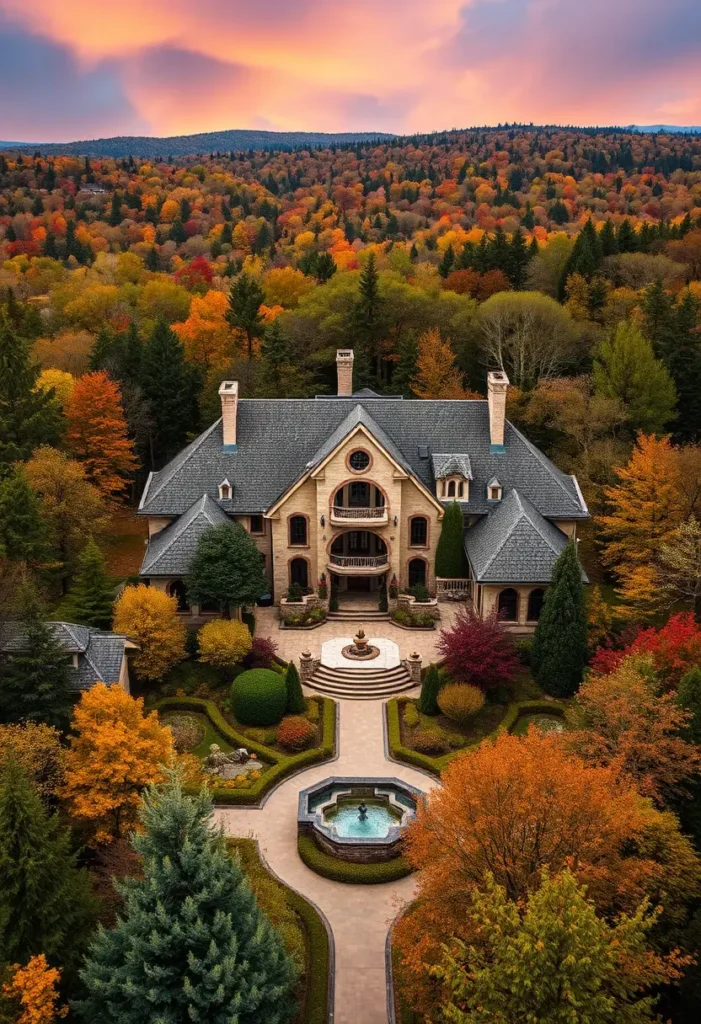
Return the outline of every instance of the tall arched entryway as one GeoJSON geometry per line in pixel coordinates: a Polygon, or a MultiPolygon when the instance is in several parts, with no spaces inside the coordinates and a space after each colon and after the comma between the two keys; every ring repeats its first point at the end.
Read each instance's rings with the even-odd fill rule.
{"type": "Polygon", "coordinates": [[[386,574],[389,561],[389,553],[387,545],[382,537],[369,530],[346,530],[334,537],[329,549],[329,569],[336,580],[339,593],[370,593],[379,590],[380,581],[386,574]]]}
{"type": "Polygon", "coordinates": [[[509,622],[514,622],[518,621],[518,592],[513,588],[506,588],[499,593],[498,602],[498,616],[502,621],[509,622]]]}

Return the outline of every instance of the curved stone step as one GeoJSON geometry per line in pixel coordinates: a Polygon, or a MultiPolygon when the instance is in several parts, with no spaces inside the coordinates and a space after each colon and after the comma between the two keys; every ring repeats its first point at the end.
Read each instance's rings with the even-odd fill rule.
{"type": "Polygon", "coordinates": [[[319,666],[307,685],[316,690],[334,697],[352,699],[384,699],[411,688],[415,685],[412,681],[408,672],[403,666],[383,670],[334,668],[319,666]]]}
{"type": "Polygon", "coordinates": [[[342,610],[327,613],[327,620],[335,621],[362,622],[366,621],[370,622],[383,621],[389,621],[390,617],[388,613],[377,610],[370,610],[366,611],[350,609],[348,610],[342,610]]]}

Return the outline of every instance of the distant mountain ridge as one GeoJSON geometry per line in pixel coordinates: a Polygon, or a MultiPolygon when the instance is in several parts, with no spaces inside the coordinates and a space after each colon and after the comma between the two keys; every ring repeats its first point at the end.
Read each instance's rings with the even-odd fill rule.
{"type": "Polygon", "coordinates": [[[679,133],[701,133],[701,126],[684,126],[656,124],[658,125],[631,125],[627,126],[629,130],[639,133],[651,134],[662,133],[676,134],[679,133]]]}
{"type": "Polygon", "coordinates": [[[322,147],[334,144],[372,141],[377,140],[382,141],[394,138],[392,134],[380,132],[333,133],[313,132],[282,132],[247,130],[227,130],[169,137],[121,136],[101,139],[83,140],[65,143],[42,143],[7,141],[0,141],[0,149],[20,149],[24,151],[40,150],[42,154],[70,154],[94,157],[154,157],[181,156],[218,151],[271,150],[289,150],[306,147],[322,147]]]}

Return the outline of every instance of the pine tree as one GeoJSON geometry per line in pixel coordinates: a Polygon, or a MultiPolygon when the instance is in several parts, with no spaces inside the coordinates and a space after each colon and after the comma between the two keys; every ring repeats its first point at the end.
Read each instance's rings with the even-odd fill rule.
{"type": "MultiPolygon", "coordinates": [[[[373,368],[376,382],[381,380],[381,362],[380,341],[384,331],[383,310],[384,303],[379,293],[379,278],[374,253],[371,251],[360,274],[359,287],[359,296],[355,306],[353,318],[355,336],[369,366],[373,368]]],[[[361,378],[356,383],[364,383],[361,378]]],[[[356,361],[356,378],[358,377],[356,361]]]]}
{"type": "Polygon", "coordinates": [[[102,1021],[106,1024],[141,1024],[145,1021],[196,1022],[203,1024],[283,1024],[295,1014],[293,992],[296,971],[279,937],[261,911],[237,859],[228,855],[222,835],[212,826],[212,801],[204,789],[197,797],[184,796],[179,779],[172,775],[168,785],[147,792],[141,814],[143,832],[133,837],[133,846],[143,859],[143,878],[127,880],[118,887],[124,899],[122,914],[112,931],[101,929],[91,949],[81,976],[88,996],[76,1006],[80,1017],[87,1022],[102,1021]]]}
{"type": "Polygon", "coordinates": [[[0,558],[37,564],[46,553],[47,537],[46,529],[41,519],[39,500],[29,484],[23,469],[17,467],[5,480],[0,479],[0,558]]]}
{"type": "Polygon", "coordinates": [[[446,278],[453,268],[454,267],[455,259],[454,251],[452,245],[448,245],[444,253],[443,257],[438,266],[438,271],[442,278],[446,278]]]}
{"type": "Polygon", "coordinates": [[[607,398],[617,399],[624,405],[630,426],[634,431],[659,432],[674,418],[674,409],[677,397],[671,376],[663,362],[655,357],[650,343],[632,323],[620,321],[611,340],[605,339],[598,348],[593,364],[592,374],[596,393],[607,398]]]}
{"type": "Polygon", "coordinates": [[[35,388],[40,371],[31,362],[28,342],[21,335],[12,317],[10,307],[0,305],[0,476],[7,475],[13,463],[27,460],[34,448],[41,444],[56,444],[60,433],[60,411],[51,394],[35,388]]]}
{"type": "Polygon", "coordinates": [[[264,330],[263,318],[259,308],[265,301],[265,296],[262,288],[256,278],[243,271],[233,282],[229,295],[229,309],[227,313],[227,320],[232,328],[242,330],[246,337],[248,358],[251,359],[253,354],[253,341],[262,337],[264,330]]]}
{"type": "Polygon", "coordinates": [[[230,617],[231,609],[253,603],[269,590],[269,585],[263,566],[262,556],[247,531],[236,521],[206,530],[199,539],[195,553],[191,561],[187,581],[187,589],[190,600],[199,603],[213,603],[223,608],[226,618],[230,617]]]}
{"type": "Polygon", "coordinates": [[[696,440],[701,432],[701,337],[697,325],[699,318],[699,302],[688,290],[684,297],[676,304],[670,324],[670,340],[662,355],[676,388],[678,399],[678,410],[674,433],[677,440],[687,442],[696,440]]]}
{"type": "Polygon", "coordinates": [[[443,578],[465,579],[468,571],[467,559],[464,549],[464,523],[462,511],[458,503],[454,501],[449,504],[445,510],[442,523],[441,532],[436,549],[435,568],[436,576],[443,578]]]}
{"type": "Polygon", "coordinates": [[[103,325],[99,331],[92,348],[89,359],[89,369],[92,371],[107,370],[111,370],[115,352],[115,339],[114,334],[108,327],[103,325]]]}
{"type": "Polygon", "coordinates": [[[541,615],[534,636],[531,664],[535,680],[552,696],[571,696],[577,689],[582,679],[587,657],[587,616],[583,591],[582,573],[575,544],[570,542],[558,558],[553,569],[551,584],[546,593],[541,615]]]}
{"type": "Polygon", "coordinates": [[[71,852],[70,832],[59,825],[58,815],[49,813],[17,761],[11,756],[6,759],[0,778],[0,946],[2,961],[26,963],[32,956],[44,953],[50,962],[70,970],[76,968],[94,918],[95,907],[87,871],[77,869],[75,856],[71,852]]]}
{"type": "Polygon", "coordinates": [[[507,274],[511,283],[515,289],[520,290],[525,283],[527,267],[530,262],[531,257],[522,231],[518,228],[513,234],[511,240],[509,250],[509,260],[507,274]]]}
{"type": "Polygon", "coordinates": [[[299,674],[294,662],[290,661],[288,665],[285,676],[285,684],[287,696],[286,709],[286,713],[290,715],[304,714],[306,706],[299,674]]]}
{"type": "Polygon", "coordinates": [[[420,695],[418,701],[418,710],[423,714],[431,716],[435,716],[439,713],[439,709],[437,699],[441,684],[440,676],[436,665],[432,663],[428,668],[425,676],[422,682],[420,695]]]}
{"type": "Polygon", "coordinates": [[[92,536],[77,558],[75,574],[68,596],[61,609],[61,614],[67,621],[106,630],[111,627],[114,598],[114,582],[107,572],[104,556],[92,536]]]}
{"type": "Polygon", "coordinates": [[[643,302],[643,330],[645,335],[651,343],[655,353],[659,358],[668,353],[670,340],[673,333],[673,310],[674,304],[672,299],[665,290],[662,281],[658,280],[646,289],[643,302]]]}
{"type": "Polygon", "coordinates": [[[109,218],[109,224],[114,227],[118,226],[122,222],[121,207],[121,199],[119,193],[115,191],[112,196],[110,213],[109,218]]]}
{"type": "Polygon", "coordinates": [[[164,320],[158,320],[148,341],[142,348],[140,383],[145,397],[149,404],[152,418],[151,443],[152,465],[159,466],[179,452],[186,443],[188,431],[197,423],[198,416],[195,383],[192,369],[186,364],[183,344],[164,320]]]}
{"type": "Polygon", "coordinates": [[[67,726],[73,704],[73,693],[71,689],[71,669],[69,657],[54,637],[52,630],[41,618],[41,609],[32,588],[26,587],[20,596],[21,614],[19,624],[23,640],[20,650],[13,651],[11,656],[0,657],[0,720],[6,723],[26,720],[45,723],[64,730],[67,726]]]}
{"type": "Polygon", "coordinates": [[[282,333],[277,317],[266,329],[261,346],[261,354],[271,367],[277,377],[282,366],[290,362],[290,345],[282,333]]]}

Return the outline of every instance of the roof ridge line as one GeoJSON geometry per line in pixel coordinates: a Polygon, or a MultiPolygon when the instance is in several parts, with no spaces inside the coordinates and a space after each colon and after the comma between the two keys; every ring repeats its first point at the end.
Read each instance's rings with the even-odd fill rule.
{"type": "Polygon", "coordinates": [[[506,421],[518,437],[538,460],[538,461],[567,496],[571,504],[575,504],[572,494],[568,490],[560,478],[558,474],[561,473],[550,459],[534,445],[528,439],[514,424],[507,420],[506,421]],[[558,471],[553,474],[553,468],[558,471]]]}
{"type": "MultiPolygon", "coordinates": [[[[544,533],[539,522],[531,518],[526,508],[522,506],[524,514],[533,528],[534,528],[544,542],[549,547],[551,551],[556,552],[549,538],[544,533]]],[[[548,522],[545,518],[533,504],[526,499],[523,499],[529,504],[543,521],[548,522]]],[[[560,529],[554,524],[549,524],[555,529],[560,529]]],[[[568,537],[563,531],[559,531],[564,537],[568,537]]],[[[521,496],[519,494],[519,500],[521,500],[521,496]]]]}
{"type": "Polygon", "coordinates": [[[149,503],[158,496],[167,483],[169,483],[182,468],[188,464],[191,458],[199,449],[204,442],[219,423],[223,421],[221,416],[191,443],[193,446],[186,459],[163,481],[149,498],[149,503]]]}
{"type": "MultiPolygon", "coordinates": [[[[179,538],[181,534],[177,530],[183,520],[191,510],[196,509],[195,514],[191,517],[188,523],[184,524],[184,528],[190,525],[199,514],[204,511],[203,504],[208,495],[205,493],[184,512],[165,528],[174,527],[173,534],[170,540],[159,554],[159,558],[163,556],[179,538]],[[197,505],[201,506],[197,509],[197,505]]],[[[208,520],[212,526],[211,520],[208,520]]]]}
{"type": "MultiPolygon", "coordinates": [[[[512,527],[506,533],[501,543],[492,556],[485,564],[484,571],[488,569],[500,553],[507,542],[510,538],[516,523],[514,523],[512,527]]],[[[525,514],[521,501],[521,497],[516,489],[512,487],[512,491],[508,492],[514,495],[521,511],[521,512],[525,514]]],[[[489,517],[483,521],[487,522],[489,521],[489,517]]],[[[503,509],[505,505],[501,504],[501,509],[503,509]]]]}

